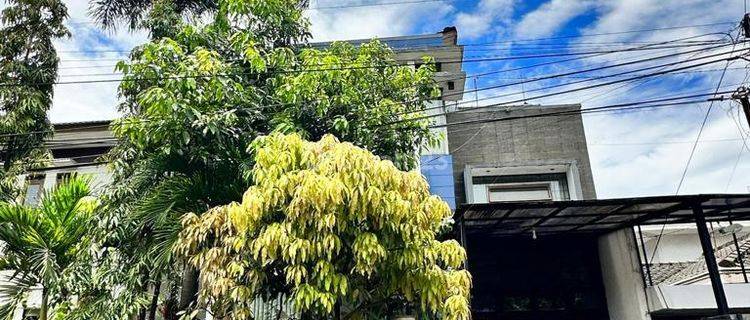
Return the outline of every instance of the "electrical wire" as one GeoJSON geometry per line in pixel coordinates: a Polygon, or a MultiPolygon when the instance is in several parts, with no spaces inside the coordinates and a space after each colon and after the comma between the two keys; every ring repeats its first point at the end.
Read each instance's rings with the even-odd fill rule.
{"type": "MultiPolygon", "coordinates": [[[[691,149],[689,157],[679,181],[675,194],[678,195],[685,178],[688,170],[701,136],[704,129],[713,106],[715,100],[711,99],[709,103],[709,106],[703,119],[694,143],[691,149]]],[[[666,225],[666,216],[665,220],[662,225],[659,235],[655,244],[651,259],[651,263],[661,241],[666,225]]],[[[718,92],[727,70],[731,61],[732,60],[727,60],[722,73],[718,82],[715,92],[718,92]]],[[[735,46],[737,45],[733,46],[733,50],[737,47],[735,46]]],[[[739,33],[737,36],[739,40],[739,33]]]]}
{"type": "MultiPolygon", "coordinates": [[[[660,71],[633,77],[601,83],[594,84],[589,86],[574,88],[566,90],[538,95],[527,99],[520,99],[502,102],[474,108],[468,108],[461,110],[453,111],[457,113],[490,108],[524,102],[528,100],[534,100],[542,98],[554,96],[586,90],[634,80],[665,74],[675,71],[679,71],[710,64],[724,61],[728,61],[736,59],[736,57],[717,59],[706,62],[699,63],[672,69],[660,71]]],[[[389,125],[412,121],[428,119],[444,115],[442,114],[430,114],[432,115],[427,115],[404,119],[392,122],[384,125],[389,125]]]]}
{"type": "MultiPolygon", "coordinates": [[[[662,107],[666,107],[700,103],[706,100],[698,100],[656,104],[655,101],[666,101],[666,99],[658,99],[648,101],[634,102],[623,104],[610,105],[584,109],[578,110],[563,111],[501,118],[487,119],[479,121],[474,121],[458,123],[452,123],[444,125],[462,125],[474,123],[483,123],[483,124],[495,122],[510,121],[520,119],[562,116],[569,116],[579,114],[583,114],[607,112],[613,112],[627,110],[643,110],[662,107]]],[[[81,167],[102,165],[108,163],[107,161],[99,161],[95,162],[85,163],[31,169],[30,171],[39,171],[56,170],[81,167]]],[[[106,153],[102,154],[98,154],[75,157],[65,158],[63,160],[80,159],[88,159],[97,158],[106,155],[106,153]]],[[[484,127],[484,125],[474,135],[475,138],[484,127]]],[[[46,163],[48,160],[42,160],[37,163],[46,163]]],[[[458,148],[454,149],[453,152],[466,145],[466,143],[458,148]]],[[[432,126],[433,128],[439,126],[432,126]]]]}

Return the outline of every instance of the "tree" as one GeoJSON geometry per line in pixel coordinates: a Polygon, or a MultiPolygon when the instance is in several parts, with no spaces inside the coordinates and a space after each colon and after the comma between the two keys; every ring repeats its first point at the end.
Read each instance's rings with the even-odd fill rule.
{"type": "Polygon", "coordinates": [[[88,232],[93,212],[98,208],[98,200],[91,196],[88,177],[73,176],[43,195],[39,207],[6,203],[0,203],[0,239],[5,245],[2,263],[3,270],[11,270],[15,273],[3,289],[10,298],[0,309],[3,318],[11,319],[15,308],[26,300],[30,291],[39,285],[42,292],[41,298],[40,319],[47,320],[50,303],[61,302],[65,292],[62,282],[65,273],[76,258],[80,249],[77,245],[88,232]]]}
{"type": "MultiPolygon", "coordinates": [[[[219,8],[219,0],[91,0],[91,6],[93,9],[93,16],[100,24],[106,28],[113,28],[117,26],[118,22],[125,22],[131,30],[144,28],[152,32],[153,38],[159,38],[165,34],[156,29],[167,25],[157,26],[152,23],[155,16],[159,16],[165,12],[162,11],[165,6],[171,8],[178,18],[188,18],[192,17],[196,18],[203,14],[214,12],[219,8]]],[[[297,3],[298,8],[306,8],[310,0],[298,0],[297,3]]]]}
{"type": "Polygon", "coordinates": [[[93,286],[90,298],[97,305],[113,304],[107,315],[99,309],[102,318],[128,317],[116,307],[127,305],[153,310],[157,289],[170,278],[169,294],[163,304],[170,318],[194,303],[198,276],[193,267],[172,256],[171,248],[177,239],[181,216],[190,212],[200,213],[217,206],[240,200],[244,191],[254,183],[248,174],[255,158],[245,150],[255,138],[276,129],[298,133],[315,140],[329,131],[392,160],[402,168],[415,167],[418,149],[431,139],[427,121],[410,121],[400,125],[398,130],[386,124],[416,116],[425,106],[424,102],[437,93],[429,63],[418,69],[398,65],[387,47],[376,41],[357,47],[338,43],[325,51],[306,47],[308,23],[294,0],[226,0],[221,2],[211,23],[199,26],[179,23],[172,37],[158,38],[134,50],[129,61],[117,66],[124,75],[120,89],[122,118],[111,125],[119,143],[110,155],[114,176],[113,187],[103,199],[110,210],[101,216],[98,246],[117,251],[100,264],[114,268],[102,271],[132,289],[117,296],[112,293],[115,283],[93,286]],[[150,305],[137,305],[141,301],[149,301],[150,305]]]}
{"type": "MultiPolygon", "coordinates": [[[[160,0],[91,0],[92,13],[94,17],[100,24],[106,28],[115,28],[119,22],[125,22],[131,31],[137,29],[144,27],[141,23],[147,18],[154,4],[160,0]]],[[[217,7],[217,0],[169,0],[168,3],[174,6],[175,11],[180,15],[189,16],[197,16],[201,14],[215,10],[217,7]]]]}
{"type": "Polygon", "coordinates": [[[13,201],[21,194],[16,178],[31,167],[42,165],[41,159],[45,158],[44,140],[51,136],[52,127],[47,117],[47,112],[52,105],[53,84],[57,77],[58,58],[53,43],[55,39],[68,36],[68,32],[63,23],[67,16],[67,9],[61,0],[9,0],[9,6],[2,10],[2,16],[0,34],[0,93],[0,141],[2,148],[0,159],[3,163],[0,173],[0,201],[13,201]]]}
{"type": "Polygon", "coordinates": [[[349,143],[341,143],[329,135],[315,143],[302,140],[299,135],[273,134],[255,141],[256,164],[252,172],[255,184],[246,191],[241,202],[213,208],[203,215],[189,214],[183,218],[184,229],[174,250],[201,271],[200,302],[220,319],[251,319],[252,300],[284,293],[291,296],[298,311],[307,319],[372,319],[384,319],[393,311],[385,308],[388,302],[401,299],[416,304],[421,310],[438,315],[445,319],[468,319],[469,273],[460,269],[466,253],[455,240],[438,241],[436,237],[453,215],[448,205],[437,196],[430,196],[427,183],[419,173],[399,171],[393,164],[349,143]]]}

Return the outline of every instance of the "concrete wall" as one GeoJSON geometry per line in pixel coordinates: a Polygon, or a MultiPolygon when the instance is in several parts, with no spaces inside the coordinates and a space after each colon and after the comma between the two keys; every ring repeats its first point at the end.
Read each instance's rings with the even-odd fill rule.
{"type": "Polygon", "coordinates": [[[648,305],[641,273],[636,243],[631,230],[624,229],[602,236],[599,240],[599,255],[609,314],[611,320],[650,320],[648,305]]]}
{"type": "MultiPolygon", "coordinates": [[[[448,128],[448,138],[453,158],[454,175],[456,179],[456,197],[459,204],[466,202],[464,189],[463,172],[466,165],[509,166],[520,166],[556,162],[565,163],[576,162],[580,175],[581,187],[584,199],[594,199],[596,195],[588,153],[583,123],[580,115],[558,116],[530,118],[474,124],[455,125],[448,128]]],[[[560,111],[579,110],[581,105],[547,106],[533,106],[529,105],[476,110],[477,111],[465,110],[461,112],[448,114],[447,119],[448,123],[485,119],[503,118],[560,111]]]]}

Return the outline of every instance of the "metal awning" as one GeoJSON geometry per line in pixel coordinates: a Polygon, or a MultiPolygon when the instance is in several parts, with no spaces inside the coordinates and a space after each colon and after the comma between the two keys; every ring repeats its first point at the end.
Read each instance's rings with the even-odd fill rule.
{"type": "MultiPolygon", "coordinates": [[[[467,248],[466,236],[475,233],[496,236],[516,236],[530,233],[535,234],[571,234],[578,233],[601,234],[641,225],[654,225],[691,223],[696,226],[719,314],[729,315],[730,311],[707,226],[707,222],[750,220],[750,194],[711,194],[709,195],[689,195],[570,201],[518,202],[509,202],[462,205],[456,212],[461,244],[467,248]]],[[[646,263],[647,271],[650,264],[646,263]]]]}
{"type": "Polygon", "coordinates": [[[537,234],[586,233],[605,233],[638,225],[652,225],[690,223],[695,223],[694,207],[702,208],[706,221],[735,221],[750,220],[750,194],[709,194],[705,195],[688,195],[589,200],[558,201],[507,202],[480,204],[466,204],[458,207],[456,220],[460,222],[466,233],[481,233],[502,236],[510,236],[533,232],[537,234]]]}

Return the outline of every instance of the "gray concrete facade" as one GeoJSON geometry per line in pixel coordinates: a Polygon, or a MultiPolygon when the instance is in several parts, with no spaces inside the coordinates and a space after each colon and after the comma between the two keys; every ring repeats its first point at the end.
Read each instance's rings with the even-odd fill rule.
{"type": "MultiPolygon", "coordinates": [[[[584,128],[580,114],[567,114],[541,117],[514,119],[482,123],[460,124],[449,126],[447,135],[453,158],[453,169],[456,180],[456,200],[458,204],[466,202],[463,173],[467,165],[515,167],[557,163],[574,163],[579,171],[583,199],[595,199],[596,195],[588,153],[584,128]]],[[[468,108],[447,115],[447,123],[459,123],[470,121],[504,118],[560,112],[575,111],[580,109],[580,104],[547,106],[529,105],[495,107],[472,110],[468,108]]]]}

